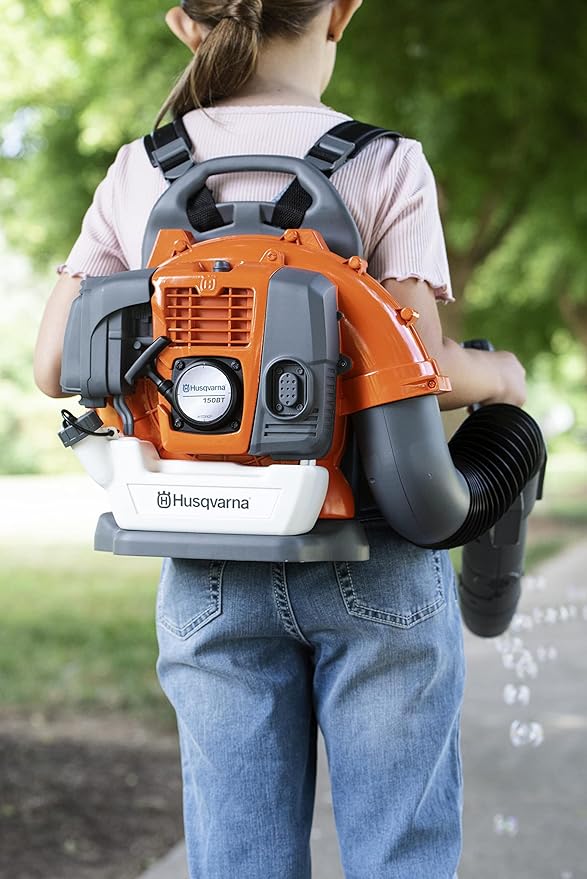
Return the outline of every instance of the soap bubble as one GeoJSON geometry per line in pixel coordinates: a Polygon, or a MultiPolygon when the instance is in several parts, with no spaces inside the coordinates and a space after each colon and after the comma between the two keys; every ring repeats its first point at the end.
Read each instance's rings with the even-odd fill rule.
{"type": "Polygon", "coordinates": [[[556,609],[552,607],[548,607],[544,614],[544,619],[545,623],[552,625],[556,623],[558,618],[558,613],[556,609]]]}
{"type": "Polygon", "coordinates": [[[536,656],[539,662],[553,661],[557,659],[558,655],[558,649],[554,646],[550,646],[546,647],[541,645],[536,648],[536,656]]]}
{"type": "Polygon", "coordinates": [[[535,607],[532,612],[533,621],[537,624],[541,624],[544,620],[545,615],[543,609],[539,607],[535,607]]]}
{"type": "Polygon", "coordinates": [[[512,837],[516,836],[518,832],[518,820],[513,816],[505,817],[503,814],[499,813],[494,816],[493,820],[494,830],[497,835],[506,835],[512,837]]]}
{"type": "Polygon", "coordinates": [[[512,632],[528,631],[532,629],[534,624],[533,618],[528,614],[517,613],[519,614],[515,614],[509,627],[512,632]]]}
{"type": "Polygon", "coordinates": [[[508,631],[504,636],[498,639],[500,647],[499,646],[500,652],[508,652],[514,650],[520,649],[523,644],[522,639],[518,637],[513,637],[508,631]]]}
{"type": "Polygon", "coordinates": [[[540,746],[544,740],[544,732],[540,723],[536,722],[531,722],[513,721],[510,727],[510,740],[514,747],[521,747],[530,745],[534,747],[540,746]]]}
{"type": "Polygon", "coordinates": [[[508,670],[514,671],[517,677],[522,680],[529,678],[535,678],[538,673],[538,667],[531,652],[525,647],[522,639],[518,637],[511,637],[506,635],[496,646],[502,657],[502,665],[508,670]]]}
{"type": "Polygon", "coordinates": [[[522,581],[522,585],[524,590],[529,592],[538,591],[543,591],[546,587],[546,581],[544,576],[525,576],[522,581]]]}
{"type": "Polygon", "coordinates": [[[524,685],[517,686],[511,683],[504,686],[503,696],[505,703],[509,705],[513,705],[517,703],[527,706],[530,700],[530,690],[528,686],[524,685]]]}
{"type": "Polygon", "coordinates": [[[520,680],[524,680],[527,678],[535,679],[538,674],[538,667],[532,655],[529,650],[524,650],[518,657],[513,667],[516,675],[520,680]]]}
{"type": "Polygon", "coordinates": [[[502,662],[505,668],[513,669],[519,657],[524,651],[524,647],[522,639],[518,637],[512,638],[509,634],[501,638],[497,639],[496,649],[502,654],[502,662]]]}

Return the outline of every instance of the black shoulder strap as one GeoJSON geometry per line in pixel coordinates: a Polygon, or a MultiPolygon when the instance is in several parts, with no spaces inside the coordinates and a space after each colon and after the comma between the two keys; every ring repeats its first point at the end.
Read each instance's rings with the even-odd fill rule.
{"type": "MultiPolygon", "coordinates": [[[[172,183],[183,175],[196,164],[192,154],[193,147],[181,117],[177,117],[170,123],[154,131],[143,138],[144,145],[152,165],[160,168],[167,182],[172,183]]],[[[213,196],[208,187],[204,186],[189,202],[187,214],[193,228],[200,231],[216,229],[224,225],[224,221],[216,206],[213,196]]]]}
{"type": "MultiPolygon", "coordinates": [[[[351,120],[339,124],[321,136],[303,158],[328,177],[361,152],[368,144],[382,137],[392,137],[396,143],[401,137],[400,133],[351,120]]],[[[170,183],[179,178],[195,165],[192,155],[192,145],[182,120],[179,116],[172,122],[158,129],[143,139],[152,166],[161,168],[166,180],[170,183]]],[[[272,219],[272,225],[279,228],[298,228],[302,225],[305,214],[311,203],[311,198],[296,177],[276,203],[272,219]]],[[[188,209],[188,217],[194,229],[206,231],[225,225],[211,193],[207,187],[203,187],[196,197],[191,200],[188,209]]]]}
{"type": "MultiPolygon", "coordinates": [[[[370,143],[382,137],[392,137],[397,142],[401,136],[399,133],[351,120],[339,124],[320,137],[303,158],[329,178],[332,174],[357,155],[370,143]]],[[[282,228],[299,228],[311,203],[311,199],[296,177],[277,202],[272,219],[272,225],[282,228]]]]}
{"type": "Polygon", "coordinates": [[[397,140],[402,137],[400,133],[353,120],[349,120],[339,124],[321,136],[311,149],[306,153],[305,159],[319,169],[328,177],[348,161],[356,156],[368,145],[373,141],[382,137],[390,137],[397,140]]]}

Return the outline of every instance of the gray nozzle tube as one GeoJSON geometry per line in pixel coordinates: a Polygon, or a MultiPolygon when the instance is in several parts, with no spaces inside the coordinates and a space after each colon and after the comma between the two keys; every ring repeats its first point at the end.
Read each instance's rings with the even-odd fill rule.
{"type": "Polygon", "coordinates": [[[466,481],[454,466],[445,438],[438,404],[435,396],[424,396],[367,409],[355,414],[354,421],[364,470],[371,490],[380,509],[390,526],[399,534],[415,544],[427,546],[437,544],[459,530],[466,518],[470,505],[470,493],[466,481]]]}

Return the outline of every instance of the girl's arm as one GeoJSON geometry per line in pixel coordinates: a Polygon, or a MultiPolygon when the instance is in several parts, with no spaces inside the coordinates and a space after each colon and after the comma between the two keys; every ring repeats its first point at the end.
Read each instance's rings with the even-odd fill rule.
{"type": "Polygon", "coordinates": [[[62,274],[56,284],[49,298],[42,317],[34,352],[34,379],[39,389],[48,396],[56,398],[71,396],[62,392],[60,382],[62,352],[66,325],[72,301],[78,296],[81,283],[81,278],[62,274]]]}
{"type": "Polygon", "coordinates": [[[76,276],[65,272],[61,274],[47,302],[41,322],[34,353],[34,378],[39,389],[50,397],[61,398],[68,395],[62,392],[60,384],[61,359],[65,330],[72,301],[78,296],[81,282],[78,272],[92,277],[108,275],[128,269],[127,259],[119,239],[114,218],[115,192],[120,190],[125,177],[129,158],[129,146],[125,144],[119,150],[105,177],[97,187],[92,202],[83,219],[80,235],[64,263],[76,276]]]}
{"type": "Polygon", "coordinates": [[[403,305],[410,306],[420,315],[415,327],[430,355],[437,361],[441,373],[449,377],[453,388],[451,392],[439,396],[440,408],[446,410],[469,406],[476,403],[488,404],[502,402],[521,406],[526,399],[525,370],[513,353],[502,351],[491,352],[473,349],[463,349],[453,340],[444,336],[433,291],[425,282],[413,279],[403,281],[385,280],[382,285],[403,305]]]}

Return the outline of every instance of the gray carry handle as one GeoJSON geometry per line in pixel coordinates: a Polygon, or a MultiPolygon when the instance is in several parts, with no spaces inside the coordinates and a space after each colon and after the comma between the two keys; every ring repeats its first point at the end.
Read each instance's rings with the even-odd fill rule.
{"type": "MultiPolygon", "coordinates": [[[[171,185],[156,203],[149,218],[143,243],[143,265],[149,260],[158,232],[163,229],[182,228],[191,228],[186,214],[189,199],[204,187],[209,177],[221,174],[241,172],[280,172],[294,175],[313,201],[305,214],[303,227],[316,229],[322,233],[330,248],[342,256],[362,255],[362,246],[359,232],[353,219],[337,191],[326,176],[307,162],[297,157],[262,155],[258,156],[231,156],[212,159],[196,165],[171,185]]],[[[250,209],[251,203],[240,203],[250,210],[240,212],[238,202],[234,207],[232,219],[224,226],[204,233],[198,232],[199,239],[228,235],[251,234],[269,234],[278,236],[281,230],[270,225],[269,214],[275,205],[262,203],[254,216],[250,209]]],[[[227,205],[218,205],[220,211],[225,217],[227,205]]]]}

